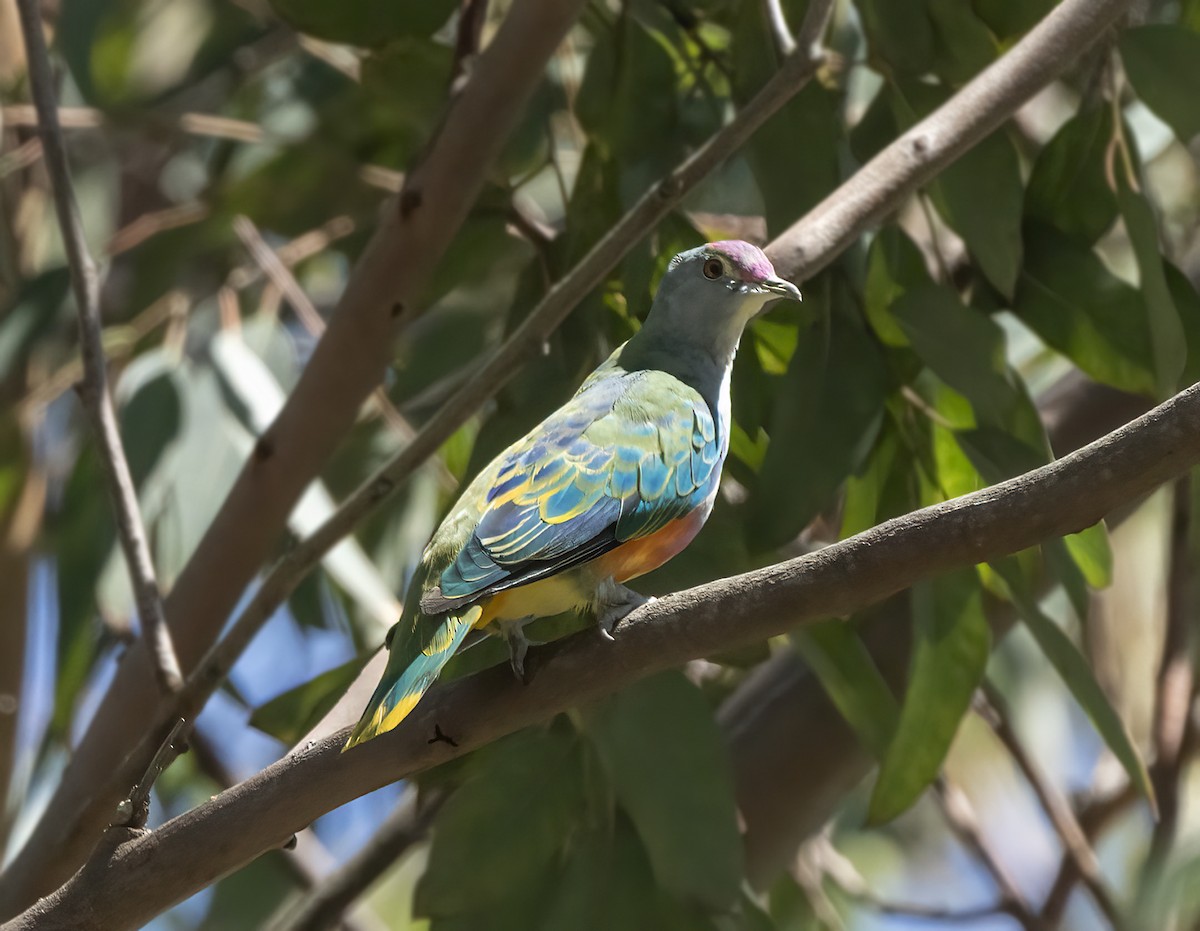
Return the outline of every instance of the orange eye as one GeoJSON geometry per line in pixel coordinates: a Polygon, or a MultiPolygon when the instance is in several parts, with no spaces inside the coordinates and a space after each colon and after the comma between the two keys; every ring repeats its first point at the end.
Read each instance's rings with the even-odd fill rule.
{"type": "Polygon", "coordinates": [[[725,271],[724,266],[721,260],[717,258],[710,258],[704,264],[702,270],[705,277],[711,280],[715,280],[723,276],[725,271]]]}

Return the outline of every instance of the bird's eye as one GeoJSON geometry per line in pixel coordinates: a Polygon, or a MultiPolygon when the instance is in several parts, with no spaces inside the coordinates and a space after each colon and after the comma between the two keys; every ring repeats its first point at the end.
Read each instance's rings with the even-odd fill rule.
{"type": "Polygon", "coordinates": [[[704,264],[702,270],[705,277],[711,280],[715,280],[723,276],[725,270],[722,261],[717,258],[710,258],[704,264]]]}

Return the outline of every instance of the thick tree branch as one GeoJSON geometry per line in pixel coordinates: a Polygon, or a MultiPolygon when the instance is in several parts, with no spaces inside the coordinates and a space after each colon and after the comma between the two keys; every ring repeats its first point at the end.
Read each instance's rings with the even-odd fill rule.
{"type": "Polygon", "coordinates": [[[990,561],[1091,525],[1120,505],[1179,475],[1200,461],[1200,385],[1195,385],[1113,433],[1060,460],[987,489],[897,518],[804,557],[667,596],[632,613],[618,629],[617,641],[608,644],[589,630],[530,652],[531,683],[522,686],[502,667],[435,688],[399,728],[346,754],[340,753],[345,732],[321,739],[149,834],[130,838],[10,924],[5,931],[78,927],[82,918],[109,929],[135,928],[167,907],[273,847],[329,809],[376,788],[425,769],[581,703],[596,699],[654,672],[779,634],[809,620],[849,615],[916,582],[955,568],[990,561]],[[454,738],[456,745],[428,740],[437,728],[454,738]]]}
{"type": "Polygon", "coordinates": [[[182,683],[182,675],[165,618],[161,596],[131,474],[128,466],[107,381],[107,362],[104,354],[100,313],[101,274],[89,251],[73,191],[62,133],[58,121],[57,103],[37,0],[19,0],[21,27],[25,45],[30,87],[38,116],[38,124],[58,222],[64,243],[76,306],[84,376],[77,389],[94,431],[116,520],[117,534],[127,567],[144,636],[159,686],[165,692],[177,691],[182,683]]]}

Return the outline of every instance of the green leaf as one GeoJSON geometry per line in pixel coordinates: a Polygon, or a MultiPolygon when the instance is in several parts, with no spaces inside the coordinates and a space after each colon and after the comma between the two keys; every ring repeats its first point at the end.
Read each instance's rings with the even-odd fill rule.
{"type": "Polygon", "coordinates": [[[1119,47],[1128,77],[1138,95],[1146,105],[1171,126],[1179,140],[1186,145],[1200,132],[1200,109],[1196,103],[1200,95],[1200,35],[1179,26],[1159,24],[1152,24],[1124,30],[1119,41],[1119,47]]]}
{"type": "Polygon", "coordinates": [[[979,16],[1000,39],[1010,39],[1024,33],[1042,19],[1053,7],[1058,0],[973,0],[973,7],[979,16]]]}
{"type": "MultiPolygon", "coordinates": [[[[782,544],[795,537],[822,508],[828,505],[838,487],[864,461],[879,430],[888,386],[887,370],[879,347],[862,325],[847,289],[837,280],[823,292],[834,291],[827,330],[803,333],[781,384],[769,428],[770,441],[749,506],[746,529],[751,547],[759,551],[782,544]],[[857,378],[847,381],[845,372],[855,371],[857,378]]],[[[813,286],[815,300],[822,292],[813,286]]]]}
{"type": "MultiPolygon", "coordinates": [[[[327,41],[369,47],[378,47],[405,36],[428,36],[443,25],[457,5],[455,0],[344,0],[335,4],[324,0],[270,0],[272,7],[280,17],[297,30],[327,41]]],[[[396,88],[398,96],[404,94],[406,89],[396,88]]]]}
{"type": "Polygon", "coordinates": [[[1007,421],[1017,402],[1016,392],[1009,378],[1006,363],[1004,334],[998,325],[987,316],[962,304],[955,292],[945,286],[928,285],[907,291],[893,306],[893,314],[919,356],[939,377],[970,400],[978,418],[994,424],[1001,424],[1007,421]]]}
{"type": "Polygon", "coordinates": [[[928,785],[936,778],[974,693],[983,678],[990,649],[991,632],[983,612],[981,587],[974,568],[960,570],[914,586],[912,595],[916,637],[908,687],[894,737],[881,764],[879,776],[870,800],[869,821],[876,824],[891,820],[911,806],[928,785]]]}
{"type": "Polygon", "coordinates": [[[284,692],[255,709],[249,720],[250,725],[290,746],[296,744],[334,705],[345,690],[355,679],[369,657],[355,658],[316,676],[308,681],[284,692]]]}
{"type": "MultiPolygon", "coordinates": [[[[840,99],[815,80],[807,84],[752,136],[747,148],[747,158],[761,195],[769,235],[777,235],[827,195],[839,182],[840,99]],[[796,171],[796,152],[804,153],[804,171],[796,171]]],[[[738,16],[734,26],[733,56],[734,68],[734,100],[744,105],[778,71],[779,61],[775,46],[766,25],[760,4],[744,3],[738,5],[738,16]]]]}
{"type": "Polygon", "coordinates": [[[671,672],[644,680],[584,712],[585,732],[591,737],[609,775],[619,804],[629,815],[646,849],[659,884],[676,896],[717,911],[729,909],[737,898],[742,876],[742,845],[737,827],[733,787],[725,742],[701,693],[681,673],[671,672]]]}
{"type": "Polygon", "coordinates": [[[927,70],[933,50],[934,32],[924,0],[860,0],[857,4],[872,55],[880,57],[899,72],[921,73],[927,70]]]}
{"type": "MultiPolygon", "coordinates": [[[[929,186],[931,200],[943,218],[963,239],[976,263],[990,283],[1005,297],[1012,295],[1022,260],[1021,222],[1024,193],[1017,150],[1005,131],[1001,129],[990,134],[942,172],[929,186]]],[[[949,97],[947,89],[906,79],[893,85],[892,104],[898,124],[906,129],[942,104],[949,97]]]]}
{"type": "Polygon", "coordinates": [[[1090,246],[1111,227],[1118,211],[1116,198],[1106,178],[1106,153],[1113,136],[1113,121],[1111,107],[1099,106],[1077,114],[1067,121],[1037,155],[1027,187],[1025,199],[1025,216],[1052,226],[1090,246]]]}
{"type": "Polygon", "coordinates": [[[552,727],[548,730],[527,730],[500,741],[471,757],[466,780],[449,798],[436,817],[428,865],[416,890],[414,908],[420,914],[435,917],[460,915],[500,903],[541,880],[571,832],[584,797],[581,747],[577,735],[565,728],[552,727]]]}
{"type": "Polygon", "coordinates": [[[1180,319],[1185,335],[1187,346],[1187,354],[1182,380],[1183,384],[1190,385],[1200,381],[1200,296],[1187,276],[1169,261],[1164,261],[1164,272],[1171,297],[1180,319]]]}
{"type": "Polygon", "coordinates": [[[1112,579],[1113,559],[1107,529],[1102,521],[1082,531],[1063,537],[1068,551],[1082,573],[1087,584],[1094,589],[1102,589],[1111,584],[1112,579]]]}
{"type": "Polygon", "coordinates": [[[879,339],[886,345],[897,347],[908,346],[909,340],[891,313],[892,304],[908,290],[930,284],[931,280],[922,253],[901,228],[895,225],[887,225],[875,236],[868,250],[866,279],[864,287],[864,304],[867,318],[879,339]]]}
{"type": "Polygon", "coordinates": [[[1026,226],[1026,258],[1013,306],[1014,312],[1049,345],[1068,357],[1085,372],[1097,380],[1134,393],[1153,395],[1156,387],[1145,305],[1138,291],[1113,275],[1093,251],[1044,224],[1031,223],[1026,226]]]}
{"type": "Polygon", "coordinates": [[[963,85],[995,59],[998,50],[986,24],[961,0],[926,0],[929,14],[933,24],[935,41],[932,65],[934,71],[952,85],[963,85]]]}
{"type": "Polygon", "coordinates": [[[895,732],[898,719],[898,708],[892,692],[851,623],[839,620],[825,620],[806,626],[791,634],[792,643],[821,683],[827,695],[873,755],[882,759],[895,732]]]}
{"type": "Polygon", "coordinates": [[[1152,210],[1146,199],[1131,188],[1123,171],[1118,168],[1117,175],[1119,205],[1134,251],[1139,269],[1141,289],[1148,312],[1150,339],[1159,398],[1165,399],[1174,393],[1184,370],[1187,353],[1186,336],[1166,279],[1159,244],[1158,227],[1152,210]]]}
{"type": "Polygon", "coordinates": [[[1155,806],[1155,795],[1145,764],[1123,721],[1112,706],[1083,655],[1061,628],[1043,612],[1031,594],[1024,578],[1010,560],[992,565],[1008,586],[1013,602],[1040,648],[1086,714],[1106,744],[1123,766],[1133,785],[1155,806]]]}

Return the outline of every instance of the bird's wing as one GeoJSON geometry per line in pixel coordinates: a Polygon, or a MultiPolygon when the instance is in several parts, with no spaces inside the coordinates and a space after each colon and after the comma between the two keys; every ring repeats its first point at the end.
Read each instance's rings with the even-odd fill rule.
{"type": "Polygon", "coordinates": [[[499,467],[486,485],[477,489],[479,521],[454,559],[420,601],[423,612],[438,613],[501,590],[533,581],[595,558],[626,541],[649,535],[690,512],[706,495],[720,460],[716,426],[707,404],[697,392],[668,374],[655,371],[615,371],[587,382],[574,398],[501,456],[499,467]]]}

